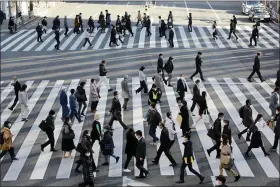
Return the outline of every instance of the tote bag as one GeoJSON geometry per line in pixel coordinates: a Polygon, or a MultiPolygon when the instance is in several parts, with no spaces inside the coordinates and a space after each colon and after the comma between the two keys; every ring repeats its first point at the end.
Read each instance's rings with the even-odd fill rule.
{"type": "Polygon", "coordinates": [[[208,123],[209,125],[209,115],[207,111],[206,109],[206,111],[203,115],[203,117],[204,123],[208,123]]]}

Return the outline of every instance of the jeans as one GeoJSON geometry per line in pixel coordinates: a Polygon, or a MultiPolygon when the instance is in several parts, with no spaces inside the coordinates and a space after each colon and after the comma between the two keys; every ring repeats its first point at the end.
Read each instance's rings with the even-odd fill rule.
{"type": "Polygon", "coordinates": [[[137,159],[136,162],[136,166],[140,171],[140,175],[138,176],[143,176],[143,173],[147,173],[148,171],[143,167],[144,163],[144,157],[143,160],[138,159],[140,160],[137,159]]]}
{"type": "Polygon", "coordinates": [[[62,118],[68,117],[69,113],[69,109],[67,105],[62,105],[62,118]]]}
{"type": "Polygon", "coordinates": [[[72,118],[75,116],[79,122],[80,121],[81,121],[80,115],[78,115],[78,113],[76,109],[71,109],[71,111],[69,117],[72,121],[72,118]]]}
{"type": "Polygon", "coordinates": [[[153,142],[157,142],[159,139],[158,137],[157,139],[156,132],[156,126],[155,128],[151,126],[150,125],[149,134],[153,139],[153,142]]]}
{"type": "Polygon", "coordinates": [[[55,142],[54,138],[54,134],[53,130],[47,130],[45,131],[48,137],[48,141],[43,144],[42,145],[43,149],[44,148],[50,144],[51,144],[51,150],[54,149],[54,140],[55,142]]]}
{"type": "Polygon", "coordinates": [[[133,156],[132,154],[127,154],[127,158],[125,162],[124,169],[127,169],[128,167],[128,165],[131,160],[133,156]]]}

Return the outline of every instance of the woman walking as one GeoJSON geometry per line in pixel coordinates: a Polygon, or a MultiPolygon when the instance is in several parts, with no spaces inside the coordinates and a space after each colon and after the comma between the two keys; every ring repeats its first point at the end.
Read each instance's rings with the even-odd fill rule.
{"type": "Polygon", "coordinates": [[[100,97],[101,98],[99,94],[100,93],[100,89],[95,79],[91,79],[90,90],[91,106],[91,111],[93,114],[94,117],[97,110],[96,109],[99,102],[100,97]]]}
{"type": "Polygon", "coordinates": [[[212,27],[213,30],[212,35],[214,39],[214,40],[218,39],[217,34],[216,26],[217,27],[216,21],[214,21],[212,27]]]}
{"type": "Polygon", "coordinates": [[[125,161],[124,170],[122,171],[126,172],[130,172],[132,171],[128,169],[128,165],[131,159],[136,156],[136,152],[137,146],[138,141],[135,135],[135,133],[133,129],[134,128],[130,128],[126,134],[126,143],[125,152],[127,156],[126,163],[125,161]]]}
{"type": "Polygon", "coordinates": [[[71,155],[73,149],[75,149],[74,141],[75,137],[75,134],[69,122],[69,117],[65,117],[65,118],[62,130],[62,144],[63,158],[74,158],[71,155]],[[68,156],[65,154],[68,153],[68,156]]]}
{"type": "Polygon", "coordinates": [[[136,94],[140,92],[141,92],[142,89],[144,89],[144,93],[147,94],[148,92],[148,88],[146,82],[146,75],[144,73],[145,68],[143,65],[139,70],[139,74],[140,86],[136,91],[135,89],[136,94]]]}
{"type": "Polygon", "coordinates": [[[0,145],[0,149],[2,152],[0,154],[0,159],[5,156],[6,153],[9,152],[11,160],[13,161],[15,160],[19,160],[15,157],[14,148],[12,143],[12,139],[13,135],[10,130],[11,126],[11,122],[9,121],[5,121],[3,126],[1,130],[2,141],[0,145]]]}
{"type": "Polygon", "coordinates": [[[206,93],[207,92],[203,91],[201,97],[201,98],[198,104],[199,106],[199,117],[195,123],[195,124],[192,125],[193,128],[197,122],[202,119],[202,115],[206,113],[209,114],[208,109],[206,98],[206,93]]]}
{"type": "Polygon", "coordinates": [[[183,105],[181,106],[179,116],[180,114],[182,118],[181,127],[180,127],[182,131],[182,137],[185,136],[183,135],[190,132],[189,121],[189,115],[188,110],[187,103],[184,99],[182,102],[183,105]]]}
{"type": "Polygon", "coordinates": [[[76,15],[74,22],[74,29],[73,33],[76,34],[74,33],[79,34],[80,33],[80,29],[79,31],[80,26],[79,19],[79,15],[76,15]]]}
{"type": "Polygon", "coordinates": [[[167,128],[169,135],[170,142],[169,147],[169,151],[173,145],[175,141],[175,138],[176,132],[174,120],[172,118],[172,114],[171,112],[167,112],[166,114],[165,123],[165,127],[167,128]]]}
{"type": "Polygon", "coordinates": [[[20,121],[26,121],[24,122],[28,121],[27,117],[29,113],[28,102],[28,96],[26,91],[27,87],[27,85],[25,84],[23,84],[20,91],[19,96],[19,103],[21,107],[21,114],[22,120],[20,121]]]}
{"type": "Polygon", "coordinates": [[[85,116],[84,112],[87,106],[86,103],[87,99],[84,87],[85,86],[85,82],[81,82],[79,86],[77,87],[75,95],[77,99],[79,106],[78,111],[78,115],[83,116],[85,116]],[[83,108],[81,112],[81,110],[83,104],[83,108]]]}
{"type": "Polygon", "coordinates": [[[91,146],[93,146],[93,145],[97,139],[99,143],[99,145],[102,138],[103,134],[101,127],[101,125],[99,121],[100,117],[99,114],[95,114],[94,119],[92,126],[91,137],[91,146]]]}

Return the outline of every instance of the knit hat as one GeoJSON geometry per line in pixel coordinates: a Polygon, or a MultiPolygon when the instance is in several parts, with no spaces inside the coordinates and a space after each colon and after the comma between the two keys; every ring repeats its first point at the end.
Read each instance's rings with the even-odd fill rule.
{"type": "Polygon", "coordinates": [[[100,119],[100,115],[99,114],[95,114],[94,119],[95,120],[99,120],[100,119]]]}

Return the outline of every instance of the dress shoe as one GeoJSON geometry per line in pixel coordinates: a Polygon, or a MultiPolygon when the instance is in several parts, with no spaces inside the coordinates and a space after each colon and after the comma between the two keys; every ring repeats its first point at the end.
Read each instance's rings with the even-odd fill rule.
{"type": "Polygon", "coordinates": [[[102,163],[103,166],[108,166],[110,164],[107,162],[102,163]]]}
{"type": "Polygon", "coordinates": [[[52,152],[57,152],[59,150],[53,149],[49,150],[52,152]]]}
{"type": "Polygon", "coordinates": [[[238,138],[240,139],[241,138],[241,134],[239,132],[238,134],[238,138]]]}
{"type": "Polygon", "coordinates": [[[180,180],[175,182],[175,183],[180,184],[185,182],[181,180],[180,180]]]}
{"type": "Polygon", "coordinates": [[[111,88],[107,90],[110,92],[114,90],[111,88]]]}
{"type": "Polygon", "coordinates": [[[142,179],[146,177],[143,176],[136,176],[137,179],[142,179]]]}
{"type": "Polygon", "coordinates": [[[157,165],[159,163],[155,160],[152,160],[152,164],[153,163],[157,165]]]}
{"type": "Polygon", "coordinates": [[[200,180],[199,184],[202,184],[205,178],[204,175],[200,180]]]}
{"type": "Polygon", "coordinates": [[[13,111],[13,108],[9,107],[11,108],[7,108],[12,111],[13,111]]]}
{"type": "Polygon", "coordinates": [[[208,148],[207,151],[207,152],[210,158],[210,156],[211,152],[208,148]]]}
{"type": "Polygon", "coordinates": [[[12,161],[17,160],[19,159],[15,157],[11,159],[12,161]]]}
{"type": "Polygon", "coordinates": [[[235,182],[236,182],[240,179],[240,175],[236,176],[235,177],[235,182]]]}
{"type": "Polygon", "coordinates": [[[77,169],[75,169],[76,174],[77,173],[81,173],[81,171],[77,169]]]}
{"type": "Polygon", "coordinates": [[[118,162],[120,158],[121,157],[116,157],[116,163],[118,163],[118,162]]]}
{"type": "Polygon", "coordinates": [[[252,82],[252,80],[251,79],[247,79],[248,82],[252,82]]]}
{"type": "Polygon", "coordinates": [[[264,153],[265,158],[266,157],[270,155],[269,153],[264,153]]]}
{"type": "Polygon", "coordinates": [[[41,147],[41,151],[44,152],[44,148],[42,144],[41,147]]]}
{"type": "Polygon", "coordinates": [[[263,79],[263,80],[260,81],[262,82],[267,81],[265,80],[267,79],[263,79]]]}
{"type": "Polygon", "coordinates": [[[173,163],[168,166],[170,166],[174,167],[178,164],[177,163],[173,163]]]}

